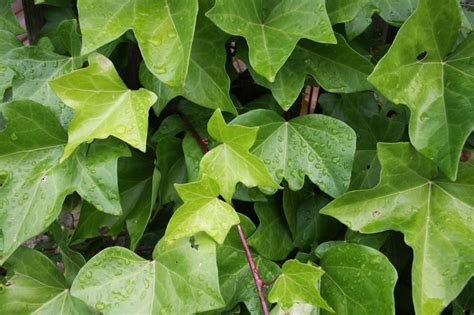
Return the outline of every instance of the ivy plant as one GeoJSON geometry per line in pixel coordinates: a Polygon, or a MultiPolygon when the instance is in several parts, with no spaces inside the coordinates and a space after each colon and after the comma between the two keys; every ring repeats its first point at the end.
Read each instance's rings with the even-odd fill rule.
{"type": "Polygon", "coordinates": [[[0,314],[274,314],[403,315],[470,314],[474,313],[474,32],[474,5],[459,0],[120,0],[24,0],[25,30],[12,9],[13,1],[5,0],[0,3],[0,314]]]}

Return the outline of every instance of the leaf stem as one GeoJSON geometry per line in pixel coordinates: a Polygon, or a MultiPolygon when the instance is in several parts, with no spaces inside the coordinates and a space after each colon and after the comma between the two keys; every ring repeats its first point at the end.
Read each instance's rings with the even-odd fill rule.
{"type": "MultiPolygon", "coordinates": [[[[246,237],[241,224],[239,224],[236,226],[249,266],[256,286],[257,292],[261,305],[264,315],[269,315],[268,307],[266,303],[265,296],[263,290],[263,286],[269,284],[265,284],[260,277],[258,270],[251,254],[250,249],[247,242],[246,237]]],[[[200,146],[203,153],[207,153],[209,149],[206,141],[202,138],[189,120],[184,113],[182,113],[178,108],[173,111],[178,115],[189,130],[200,146]]]]}
{"type": "Polygon", "coordinates": [[[256,266],[247,243],[245,234],[240,224],[238,223],[237,228],[241,242],[245,252],[249,266],[251,270],[252,274],[257,290],[263,312],[264,315],[268,315],[269,314],[263,290],[264,283],[261,279],[259,275],[258,270],[256,266]]]}

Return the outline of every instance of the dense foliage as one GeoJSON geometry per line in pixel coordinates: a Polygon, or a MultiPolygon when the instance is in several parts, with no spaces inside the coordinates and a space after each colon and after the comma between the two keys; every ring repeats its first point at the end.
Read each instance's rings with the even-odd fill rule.
{"type": "Polygon", "coordinates": [[[474,16],[469,4],[451,0],[35,0],[25,12],[31,45],[23,45],[16,37],[25,32],[11,11],[10,0],[0,2],[0,314],[269,314],[461,314],[474,313],[474,158],[470,158],[474,147],[474,16]]]}

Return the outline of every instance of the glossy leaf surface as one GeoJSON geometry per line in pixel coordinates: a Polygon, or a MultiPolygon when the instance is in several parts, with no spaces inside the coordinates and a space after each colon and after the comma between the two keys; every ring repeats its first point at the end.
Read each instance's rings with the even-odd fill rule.
{"type": "Polygon", "coordinates": [[[116,247],[109,248],[101,252],[88,262],[78,275],[71,289],[71,294],[83,300],[92,307],[104,314],[114,314],[118,311],[143,314],[168,313],[192,313],[206,311],[223,305],[218,284],[217,274],[215,244],[206,237],[197,237],[195,242],[199,244],[199,248],[192,248],[188,239],[183,239],[170,246],[163,243],[157,245],[154,252],[154,260],[150,261],[143,259],[131,251],[124,248],[116,247]]]}
{"type": "Polygon", "coordinates": [[[250,63],[256,72],[273,82],[277,73],[288,58],[300,39],[305,38],[318,42],[327,43],[336,43],[329,19],[327,15],[324,0],[311,1],[307,0],[299,1],[289,0],[277,1],[273,0],[264,2],[255,0],[217,0],[215,6],[207,13],[208,17],[222,29],[229,34],[242,36],[247,40],[250,56],[250,63]]]}
{"type": "Polygon", "coordinates": [[[62,160],[70,156],[81,143],[105,138],[112,135],[145,152],[148,121],[148,110],[156,100],[156,95],[148,90],[142,89],[135,91],[129,90],[119,77],[111,61],[99,54],[89,56],[89,66],[85,68],[63,76],[50,82],[51,87],[66,105],[74,109],[74,117],[70,123],[68,131],[69,139],[62,160]]]}
{"type": "Polygon", "coordinates": [[[29,101],[15,101],[0,106],[0,110],[7,122],[7,128],[0,132],[0,171],[6,175],[6,180],[0,188],[0,229],[2,233],[2,242],[1,264],[23,242],[41,232],[57,217],[66,196],[76,190],[86,199],[94,204],[102,211],[115,214],[122,212],[118,198],[117,178],[109,175],[116,173],[118,157],[129,154],[127,148],[117,141],[103,142],[92,144],[86,156],[87,147],[83,147],[64,163],[58,164],[66,143],[66,134],[50,110],[39,104],[29,101]],[[29,123],[29,130],[22,129],[25,123],[29,123]]]}
{"type": "Polygon", "coordinates": [[[0,289],[0,312],[3,314],[25,314],[45,315],[49,314],[68,315],[95,314],[85,303],[71,295],[67,287],[66,279],[56,268],[56,267],[48,258],[37,251],[26,248],[19,248],[7,263],[14,269],[14,274],[9,280],[9,285],[0,289]]]}
{"type": "Polygon", "coordinates": [[[293,305],[302,303],[312,305],[332,312],[332,309],[321,296],[318,288],[318,284],[324,272],[321,268],[316,266],[309,262],[306,264],[300,262],[296,260],[287,260],[282,268],[282,273],[278,278],[269,294],[269,301],[277,304],[285,310],[293,306],[293,305]]]}
{"type": "Polygon", "coordinates": [[[157,94],[158,100],[154,107],[156,113],[160,113],[165,106],[174,98],[180,95],[199,105],[213,109],[219,108],[224,111],[230,112],[236,114],[234,105],[229,95],[230,81],[225,69],[226,57],[225,42],[229,37],[210,21],[204,14],[210,7],[213,1],[205,0],[200,0],[200,12],[197,19],[196,27],[187,75],[183,86],[172,87],[162,82],[150,72],[142,65],[140,69],[140,79],[144,86],[157,94]]]}
{"type": "Polygon", "coordinates": [[[325,192],[334,197],[345,192],[349,185],[356,138],[353,130],[342,122],[323,115],[307,115],[295,118],[287,122],[282,117],[270,110],[255,110],[242,115],[235,119],[232,123],[250,126],[258,126],[259,130],[257,139],[252,149],[253,153],[264,161],[265,165],[277,182],[281,182],[284,177],[287,181],[291,190],[301,190],[306,175],[325,192]]]}
{"type": "Polygon", "coordinates": [[[458,295],[473,273],[472,264],[474,253],[471,245],[474,239],[474,225],[472,219],[474,189],[473,187],[474,169],[471,165],[461,164],[457,182],[451,182],[438,174],[436,166],[418,153],[408,144],[378,144],[378,156],[382,166],[382,170],[380,183],[374,189],[350,192],[338,198],[323,209],[322,213],[333,216],[354,230],[366,233],[374,233],[389,230],[395,230],[403,233],[407,244],[413,249],[414,257],[412,271],[413,299],[417,314],[437,314],[458,295]]]}
{"type": "Polygon", "coordinates": [[[188,69],[198,7],[198,0],[172,2],[165,0],[154,1],[150,0],[128,0],[119,2],[112,0],[98,2],[94,0],[78,0],[78,8],[83,38],[82,54],[87,54],[116,39],[128,30],[133,30],[136,37],[145,62],[152,73],[162,81],[172,86],[183,85],[188,69]]]}
{"type": "MultiPolygon", "coordinates": [[[[325,272],[321,281],[321,294],[333,308],[336,314],[346,315],[353,314],[386,314],[390,315],[395,313],[394,301],[394,289],[397,278],[397,272],[386,257],[376,250],[365,246],[353,244],[341,243],[329,248],[321,258],[321,266],[325,272]]],[[[322,314],[330,314],[332,313],[322,310],[322,314]]]]}
{"type": "Polygon", "coordinates": [[[248,151],[256,140],[258,128],[253,128],[236,125],[227,125],[220,110],[216,110],[208,124],[208,132],[214,139],[222,143],[207,153],[202,159],[200,165],[200,172],[216,180],[219,184],[220,188],[220,192],[226,201],[230,201],[235,190],[235,186],[239,181],[248,187],[253,187],[257,186],[274,188],[275,189],[279,187],[265,167],[264,163],[248,151]]]}
{"type": "Polygon", "coordinates": [[[457,1],[453,0],[446,1],[438,0],[433,1],[421,0],[417,10],[402,27],[388,53],[378,64],[369,78],[370,82],[387,97],[396,104],[405,104],[410,108],[411,114],[409,130],[411,143],[425,156],[434,161],[451,180],[456,180],[458,163],[462,147],[474,127],[474,99],[468,92],[474,87],[473,68],[474,52],[474,34],[469,36],[451,53],[455,46],[461,24],[461,16],[457,1]]]}
{"type": "Polygon", "coordinates": [[[228,232],[232,226],[239,223],[239,218],[232,206],[219,199],[219,186],[217,182],[208,176],[204,175],[200,181],[190,183],[186,184],[176,185],[177,191],[184,203],[184,205],[177,209],[167,226],[167,230],[165,234],[165,239],[171,242],[187,236],[188,237],[192,236],[200,232],[204,231],[218,243],[222,245],[228,232]]]}
{"type": "Polygon", "coordinates": [[[248,238],[248,242],[259,254],[268,259],[276,261],[284,260],[294,248],[293,243],[289,229],[285,221],[284,213],[276,201],[270,201],[266,203],[255,203],[254,207],[259,219],[260,224],[255,232],[248,238]]]}
{"type": "Polygon", "coordinates": [[[286,63],[277,74],[273,83],[258,75],[251,67],[250,72],[257,83],[270,89],[273,95],[283,109],[288,110],[299,96],[306,79],[307,74],[312,76],[321,87],[328,91],[336,93],[350,93],[359,91],[370,90],[372,87],[367,80],[368,75],[372,72],[373,66],[370,61],[351,48],[343,36],[336,34],[337,44],[333,45],[315,43],[307,40],[300,41],[286,63]]]}

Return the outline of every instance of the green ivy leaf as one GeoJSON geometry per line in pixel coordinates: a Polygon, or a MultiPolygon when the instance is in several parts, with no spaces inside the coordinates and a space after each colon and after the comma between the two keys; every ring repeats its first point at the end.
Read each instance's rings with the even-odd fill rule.
{"type": "MultiPolygon", "coordinates": [[[[394,291],[397,280],[397,272],[388,259],[382,254],[376,250],[365,246],[355,244],[339,243],[329,248],[322,257],[321,262],[321,266],[325,272],[321,281],[321,294],[333,308],[336,314],[345,315],[371,314],[390,315],[395,313],[394,296],[394,291]]],[[[321,314],[330,314],[328,311],[322,310],[321,314]]]]}
{"type": "Polygon", "coordinates": [[[433,163],[419,154],[407,143],[398,144],[378,144],[378,155],[382,168],[380,183],[374,189],[350,192],[338,198],[323,209],[321,213],[333,216],[345,224],[351,229],[365,233],[374,233],[390,230],[400,231],[404,234],[406,243],[413,249],[414,257],[412,272],[413,300],[417,314],[437,314],[458,295],[473,273],[472,261],[474,251],[471,245],[474,237],[474,226],[472,220],[472,210],[474,206],[474,167],[461,164],[458,179],[455,183],[437,175],[437,168],[433,163]]]}
{"type": "Polygon", "coordinates": [[[121,158],[118,163],[118,181],[120,197],[120,201],[123,211],[121,215],[111,215],[98,210],[93,206],[86,202],[82,204],[79,221],[73,235],[72,241],[91,238],[103,235],[115,236],[123,229],[125,223],[130,237],[130,248],[134,251],[146,228],[157,198],[158,185],[160,180],[160,174],[154,166],[154,154],[144,154],[138,151],[133,151],[131,157],[121,158]]]}
{"type": "Polygon", "coordinates": [[[69,137],[68,142],[61,160],[68,158],[81,143],[106,138],[111,135],[116,137],[145,152],[148,123],[148,110],[156,100],[156,95],[148,90],[142,89],[135,91],[130,91],[121,80],[111,61],[99,54],[91,54],[89,58],[89,63],[88,67],[60,77],[50,82],[52,88],[65,104],[74,109],[75,115],[69,125],[68,133],[69,137]]]}
{"type": "Polygon", "coordinates": [[[100,210],[108,213],[121,214],[116,177],[110,175],[117,172],[117,158],[128,154],[128,149],[118,140],[98,142],[88,146],[82,146],[70,159],[59,165],[59,160],[64,149],[67,137],[65,132],[50,110],[39,104],[29,101],[15,101],[0,106],[0,110],[7,123],[7,128],[0,132],[0,173],[6,175],[6,180],[0,188],[0,229],[3,236],[1,244],[0,265],[4,262],[21,243],[41,232],[51,224],[59,213],[65,197],[76,190],[84,198],[95,205],[100,210]],[[25,121],[30,128],[25,129],[25,121]]]}
{"type": "Polygon", "coordinates": [[[417,9],[402,27],[389,51],[378,64],[369,78],[370,82],[387,97],[396,104],[405,104],[412,110],[409,128],[410,138],[415,148],[425,156],[434,161],[451,180],[456,180],[458,163],[462,147],[474,127],[474,100],[467,96],[474,87],[473,73],[474,47],[474,34],[470,35],[452,54],[448,55],[454,47],[459,34],[461,18],[457,0],[421,0],[417,9]],[[442,15],[437,13],[443,11],[442,15]]]}
{"type": "Polygon", "coordinates": [[[198,7],[198,0],[193,0],[182,2],[172,2],[165,0],[154,1],[150,0],[129,0],[118,2],[112,1],[78,0],[78,7],[83,41],[82,54],[87,54],[119,37],[129,29],[133,29],[145,62],[150,71],[166,84],[173,86],[179,86],[184,84],[189,64],[198,7]]]}
{"type": "Polygon", "coordinates": [[[182,140],[171,136],[165,136],[159,138],[156,148],[157,166],[161,173],[162,179],[159,184],[159,203],[162,205],[172,202],[179,203],[179,198],[174,184],[185,183],[187,178],[187,172],[182,147],[182,140]]]}
{"type": "Polygon", "coordinates": [[[56,31],[59,38],[63,46],[64,46],[71,56],[76,57],[80,57],[81,55],[82,39],[80,31],[79,26],[76,19],[68,19],[70,20],[65,20],[61,22],[58,26],[56,31]]]}
{"type": "Polygon", "coordinates": [[[46,105],[54,111],[57,117],[62,117],[64,110],[59,98],[54,93],[48,84],[48,81],[70,72],[79,67],[80,63],[76,59],[59,55],[49,50],[39,46],[23,46],[21,42],[17,40],[14,35],[0,30],[0,53],[2,65],[7,66],[16,73],[12,81],[12,100],[17,100],[28,99],[46,105]]]}
{"type": "Polygon", "coordinates": [[[251,68],[249,69],[252,76],[258,84],[270,89],[273,95],[283,109],[288,110],[294,103],[299,96],[306,80],[307,74],[311,75],[315,79],[317,83],[327,91],[337,93],[350,93],[373,89],[367,80],[368,75],[372,72],[374,67],[370,61],[351,48],[343,36],[336,33],[337,45],[318,44],[307,40],[300,41],[286,63],[277,74],[273,83],[268,82],[266,79],[260,76],[251,68]]]}
{"type": "Polygon", "coordinates": [[[50,225],[49,230],[52,234],[54,238],[55,242],[58,246],[59,253],[61,254],[63,265],[64,263],[64,276],[68,285],[71,285],[73,281],[80,269],[84,266],[86,262],[84,258],[80,253],[70,249],[68,245],[69,241],[69,234],[67,230],[63,229],[61,225],[57,221],[50,225]]]}
{"type": "Polygon", "coordinates": [[[225,67],[227,56],[225,46],[228,36],[212,23],[204,14],[210,7],[213,1],[205,0],[200,0],[200,12],[197,19],[196,26],[188,71],[183,86],[172,87],[165,84],[155,77],[142,65],[140,68],[140,80],[144,86],[154,92],[158,95],[158,100],[154,107],[155,111],[158,115],[170,101],[177,96],[183,96],[192,102],[205,107],[213,109],[219,108],[230,113],[237,114],[235,107],[229,95],[230,83],[225,67]]]}
{"type": "Polygon", "coordinates": [[[408,118],[401,106],[392,106],[388,104],[382,104],[379,96],[372,92],[343,95],[337,95],[326,93],[320,96],[318,100],[323,109],[323,113],[346,122],[348,125],[354,129],[357,135],[357,143],[351,179],[350,190],[372,188],[379,182],[380,164],[377,159],[376,154],[377,142],[395,142],[401,140],[404,134],[405,128],[408,118]]]}
{"type": "Polygon", "coordinates": [[[193,236],[199,232],[205,232],[219,244],[223,243],[231,227],[239,223],[239,217],[231,205],[219,200],[219,185],[215,180],[205,175],[203,175],[200,181],[184,184],[176,185],[177,192],[185,204],[176,210],[168,224],[164,238],[169,242],[173,242],[181,238],[193,236]]]}
{"type": "Polygon", "coordinates": [[[255,211],[259,218],[260,224],[255,232],[248,239],[248,244],[256,250],[261,256],[274,261],[280,261],[285,259],[294,248],[294,247],[290,232],[287,225],[283,211],[276,201],[272,201],[268,202],[259,202],[254,204],[255,211]]]}
{"type": "Polygon", "coordinates": [[[306,263],[302,263],[296,260],[287,260],[282,267],[282,273],[278,278],[269,294],[268,298],[270,302],[278,304],[283,310],[287,310],[296,304],[308,304],[333,312],[332,308],[326,302],[321,296],[318,288],[320,279],[324,272],[320,267],[317,267],[310,262],[306,263]]]}
{"type": "Polygon", "coordinates": [[[336,220],[330,217],[319,214],[321,208],[328,204],[331,199],[325,195],[316,192],[313,184],[306,184],[300,191],[292,191],[286,188],[283,193],[283,207],[286,220],[292,234],[294,245],[303,250],[307,249],[314,245],[337,237],[343,227],[343,225],[336,220]]]}
{"type": "Polygon", "coordinates": [[[327,9],[330,19],[333,24],[342,23],[346,23],[345,29],[349,39],[351,40],[365,31],[372,22],[372,15],[376,13],[389,24],[398,27],[411,15],[417,6],[419,0],[332,0],[327,2],[327,9]]]}
{"type": "Polygon", "coordinates": [[[298,190],[303,187],[305,175],[323,191],[332,196],[336,196],[345,192],[349,186],[352,164],[356,143],[356,139],[354,131],[344,123],[335,119],[326,116],[314,114],[297,117],[287,122],[278,114],[270,110],[254,110],[236,118],[233,123],[249,126],[259,126],[258,138],[251,151],[262,160],[275,180],[279,183],[285,178],[291,190],[298,190]]]}
{"type": "Polygon", "coordinates": [[[336,24],[349,22],[356,18],[358,14],[364,6],[368,5],[371,0],[331,0],[326,2],[326,6],[328,15],[332,24],[336,24]]]}
{"type": "Polygon", "coordinates": [[[19,35],[26,32],[19,23],[17,18],[14,14],[11,6],[14,1],[12,0],[5,0],[0,3],[0,30],[11,32],[15,35],[19,35]]]}
{"type": "Polygon", "coordinates": [[[272,83],[277,73],[284,64],[300,39],[305,38],[318,42],[335,44],[336,42],[326,10],[325,0],[304,0],[297,3],[290,0],[277,1],[273,0],[264,2],[253,0],[217,0],[215,5],[206,15],[218,26],[226,32],[233,35],[243,36],[249,44],[250,63],[254,70],[272,83]]]}
{"type": "Polygon", "coordinates": [[[144,259],[127,249],[118,247],[107,248],[94,257],[83,267],[71,288],[71,294],[83,300],[89,305],[104,314],[128,313],[132,314],[155,314],[160,312],[170,314],[184,314],[202,312],[224,306],[218,284],[218,277],[215,247],[214,242],[206,237],[196,237],[194,241],[194,247],[191,247],[189,239],[183,239],[172,245],[166,245],[165,241],[158,244],[153,254],[154,260],[150,261],[144,259]]]}
{"type": "MultiPolygon", "coordinates": [[[[248,262],[238,233],[236,229],[232,229],[228,234],[226,239],[223,245],[217,247],[217,261],[219,273],[219,281],[222,295],[226,304],[225,310],[232,310],[239,302],[243,302],[251,314],[262,314],[262,310],[255,285],[250,268],[248,266],[248,262]]],[[[254,260],[260,275],[264,281],[270,281],[276,278],[280,272],[280,268],[277,264],[258,255],[252,254],[254,260]]],[[[250,235],[254,233],[256,228],[251,220],[246,216],[239,214],[241,225],[246,235],[250,235]]],[[[264,292],[268,293],[268,287],[264,287],[264,292]]]]}
{"type": "Polygon", "coordinates": [[[200,173],[205,174],[217,181],[220,187],[220,193],[226,201],[231,201],[237,183],[240,182],[249,187],[254,187],[258,186],[278,189],[279,186],[268,172],[263,163],[254,155],[249,152],[256,139],[258,128],[252,128],[236,125],[227,125],[220,110],[216,110],[208,123],[208,132],[214,139],[222,143],[207,153],[202,159],[200,165],[200,173]]]}
{"type": "Polygon", "coordinates": [[[9,259],[8,264],[14,269],[14,275],[8,279],[8,286],[3,286],[0,290],[0,313],[5,314],[17,314],[21,315],[26,314],[42,315],[55,314],[62,315],[81,314],[95,314],[84,302],[70,295],[67,285],[66,280],[53,263],[45,256],[37,251],[22,247],[17,250],[13,256],[9,259]]]}

